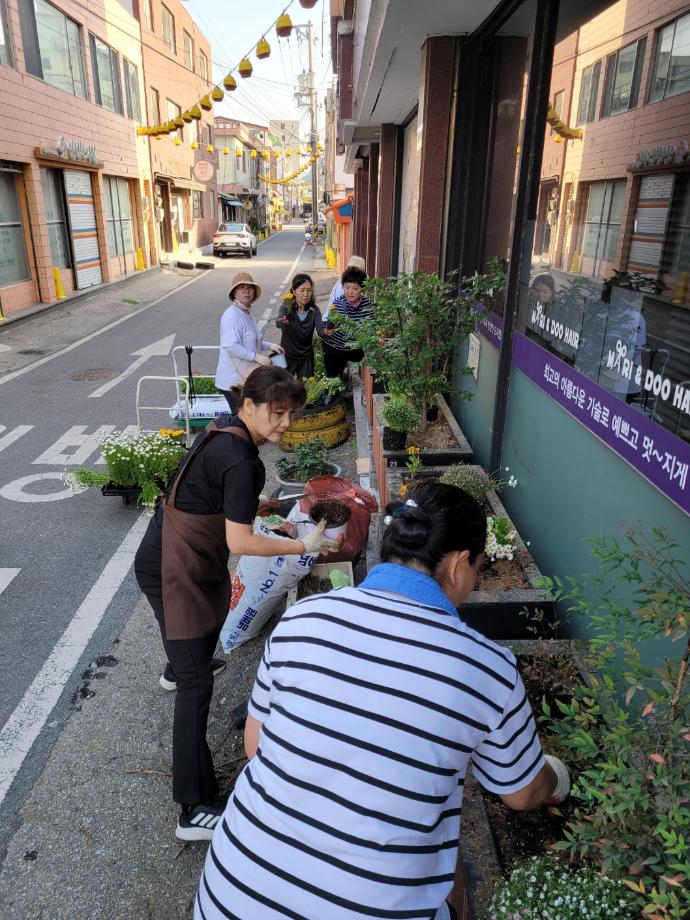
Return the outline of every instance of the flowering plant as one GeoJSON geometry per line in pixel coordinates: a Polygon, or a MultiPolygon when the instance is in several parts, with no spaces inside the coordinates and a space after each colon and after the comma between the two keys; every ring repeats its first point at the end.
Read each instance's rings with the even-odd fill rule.
{"type": "Polygon", "coordinates": [[[159,432],[114,433],[106,437],[100,444],[108,473],[101,473],[86,469],[80,469],[66,472],[66,479],[81,486],[100,487],[110,483],[120,487],[140,487],[142,504],[153,505],[158,496],[178,467],[187,448],[177,440],[182,433],[172,429],[163,429],[159,432]]]}
{"type": "Polygon", "coordinates": [[[513,869],[508,879],[500,883],[494,894],[490,908],[490,920],[613,920],[625,920],[634,916],[630,904],[630,899],[619,883],[605,876],[600,876],[593,867],[585,867],[574,870],[548,856],[536,857],[513,869]]]}
{"type": "Polygon", "coordinates": [[[315,404],[326,394],[332,398],[343,390],[343,385],[342,380],[338,377],[328,377],[324,374],[307,378],[304,382],[307,394],[307,400],[306,405],[310,406],[315,404]]]}
{"type": "Polygon", "coordinates": [[[282,300],[287,303],[291,302],[294,298],[294,293],[293,295],[292,291],[289,291],[282,296],[282,300]]]}
{"type": "Polygon", "coordinates": [[[414,446],[409,446],[406,450],[408,455],[408,459],[406,463],[406,467],[413,479],[420,471],[422,467],[422,462],[420,456],[421,448],[414,446]]]}
{"type": "Polygon", "coordinates": [[[485,554],[490,561],[495,561],[499,559],[506,559],[512,562],[514,551],[514,544],[516,533],[507,517],[488,515],[487,520],[487,538],[485,548],[485,554]]]}

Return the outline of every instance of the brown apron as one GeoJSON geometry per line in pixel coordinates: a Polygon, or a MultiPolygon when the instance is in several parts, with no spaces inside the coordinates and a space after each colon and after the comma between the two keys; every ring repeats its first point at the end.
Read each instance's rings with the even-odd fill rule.
{"type": "Polygon", "coordinates": [[[226,540],[224,514],[192,514],[175,508],[177,489],[191,460],[198,454],[200,447],[212,437],[224,433],[251,441],[245,430],[237,427],[219,428],[213,420],[190,450],[177,476],[171,491],[162,504],[163,517],[162,532],[162,589],[166,638],[172,640],[197,639],[211,634],[222,625],[228,613],[230,596],[229,553],[226,540]]]}

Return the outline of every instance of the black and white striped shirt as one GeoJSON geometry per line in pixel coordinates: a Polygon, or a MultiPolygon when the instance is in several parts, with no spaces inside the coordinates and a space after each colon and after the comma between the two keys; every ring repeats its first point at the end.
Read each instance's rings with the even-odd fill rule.
{"type": "Polygon", "coordinates": [[[395,920],[431,920],[453,887],[465,774],[470,758],[479,781],[489,790],[505,794],[524,788],[542,768],[543,758],[535,724],[513,656],[463,624],[434,580],[406,567],[389,564],[375,567],[360,588],[346,588],[304,600],[288,610],[266,644],[248,711],[263,724],[257,753],[240,776],[209,850],[196,904],[196,920],[283,920],[351,920],[374,917],[395,920]]]}
{"type": "Polygon", "coordinates": [[[366,295],[362,294],[361,300],[356,307],[350,304],[344,294],[330,305],[325,321],[329,326],[330,333],[324,340],[328,347],[342,351],[351,349],[347,333],[333,321],[333,313],[356,319],[370,318],[373,314],[373,304],[366,295]]]}

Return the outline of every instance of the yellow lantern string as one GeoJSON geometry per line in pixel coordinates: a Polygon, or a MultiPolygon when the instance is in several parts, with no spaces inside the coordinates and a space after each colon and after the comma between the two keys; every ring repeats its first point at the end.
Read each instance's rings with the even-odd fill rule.
{"type": "Polygon", "coordinates": [[[210,145],[207,145],[206,149],[208,153],[211,153],[215,152],[215,149],[213,145],[209,144],[210,145]]]}
{"type": "Polygon", "coordinates": [[[223,148],[223,154],[227,156],[229,153],[229,149],[227,146],[223,148]]]}

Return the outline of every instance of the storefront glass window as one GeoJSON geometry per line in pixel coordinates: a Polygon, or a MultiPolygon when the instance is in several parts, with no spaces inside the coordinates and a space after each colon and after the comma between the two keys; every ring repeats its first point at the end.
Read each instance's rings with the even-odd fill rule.
{"type": "Polygon", "coordinates": [[[41,179],[46,217],[50,242],[52,265],[56,267],[65,268],[71,267],[72,263],[68,232],[67,231],[61,170],[49,168],[41,168],[41,179]]]}
{"type": "Polygon", "coordinates": [[[133,253],[134,247],[130,193],[128,180],[120,178],[105,176],[104,183],[108,240],[108,248],[111,256],[116,256],[133,253]]]}
{"type": "Polygon", "coordinates": [[[650,86],[649,101],[652,102],[690,90],[690,13],[658,31],[656,38],[656,58],[652,81],[650,86]]]}
{"type": "MultiPolygon", "coordinates": [[[[25,52],[27,69],[47,82],[82,98],[86,98],[86,85],[81,46],[81,31],[78,25],[44,0],[33,0],[38,49],[30,47],[35,44],[35,39],[25,43],[25,52]]],[[[24,36],[24,24],[22,20],[22,32],[24,36]]]]}
{"type": "Polygon", "coordinates": [[[0,287],[29,279],[30,276],[17,189],[17,173],[0,171],[0,287]]]}

